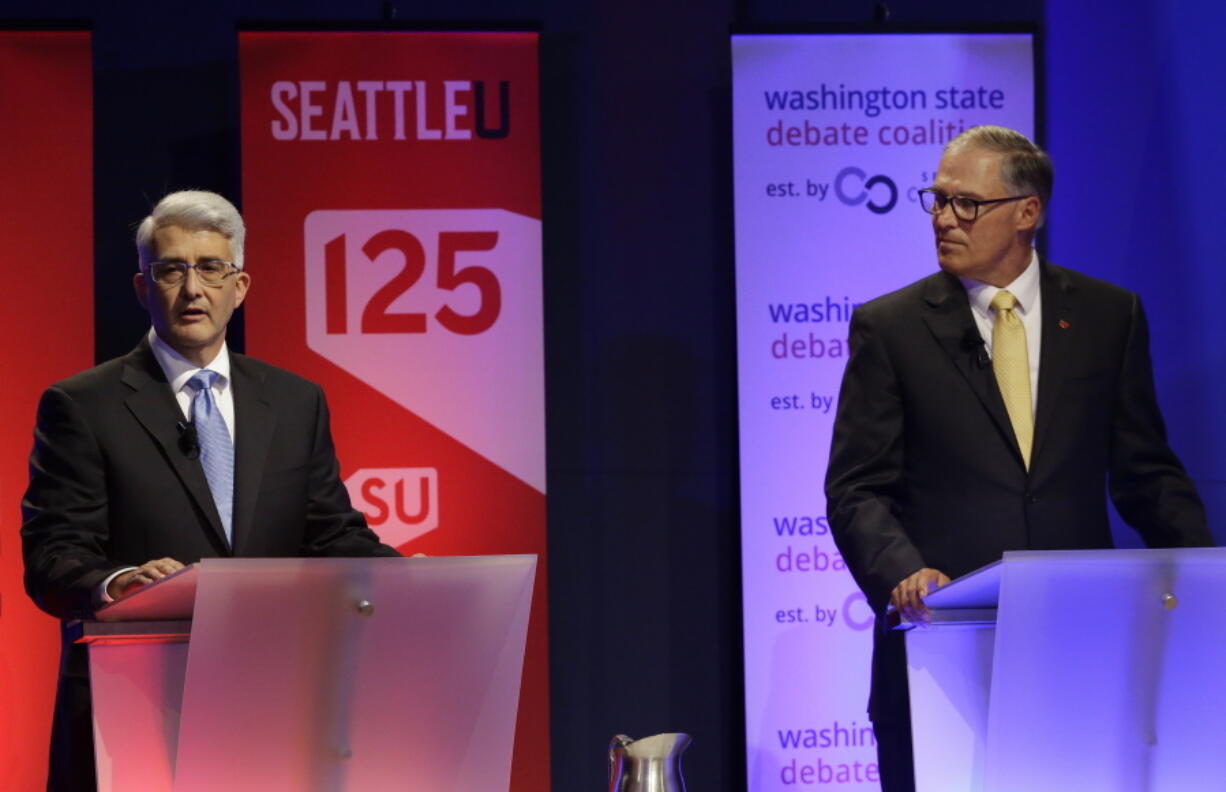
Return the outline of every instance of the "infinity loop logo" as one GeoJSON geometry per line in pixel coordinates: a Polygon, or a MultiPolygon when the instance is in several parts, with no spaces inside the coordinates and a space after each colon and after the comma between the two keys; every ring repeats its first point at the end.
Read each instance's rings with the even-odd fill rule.
{"type": "Polygon", "coordinates": [[[894,182],[889,177],[879,174],[869,178],[861,168],[850,166],[840,171],[834,182],[835,192],[840,201],[849,206],[857,206],[867,202],[867,208],[877,214],[886,214],[896,205],[898,198],[898,190],[894,182]],[[888,192],[888,201],[883,204],[870,200],[870,193],[879,185],[884,185],[888,192]],[[853,189],[858,188],[858,192],[850,194],[848,190],[849,181],[853,189]]]}
{"type": "Polygon", "coordinates": [[[850,594],[843,603],[842,614],[845,624],[854,631],[861,631],[871,629],[874,623],[875,617],[869,606],[866,598],[863,593],[857,591],[850,594]]]}

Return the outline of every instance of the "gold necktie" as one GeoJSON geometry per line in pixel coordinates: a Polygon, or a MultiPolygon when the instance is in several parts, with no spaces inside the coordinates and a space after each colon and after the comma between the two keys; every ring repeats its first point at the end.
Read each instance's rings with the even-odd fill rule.
{"type": "Polygon", "coordinates": [[[990,305],[997,311],[992,334],[992,366],[1027,469],[1029,468],[1033,437],[1033,419],[1028,357],[1025,328],[1014,310],[1018,300],[1009,292],[1001,289],[994,297],[990,305]]]}

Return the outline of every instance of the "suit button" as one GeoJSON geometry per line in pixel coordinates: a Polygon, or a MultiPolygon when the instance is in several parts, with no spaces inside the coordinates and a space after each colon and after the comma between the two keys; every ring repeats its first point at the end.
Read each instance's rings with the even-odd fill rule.
{"type": "Polygon", "coordinates": [[[1037,503],[1039,498],[1035,495],[1030,494],[1025,497],[1026,503],[1033,505],[1037,503]]]}

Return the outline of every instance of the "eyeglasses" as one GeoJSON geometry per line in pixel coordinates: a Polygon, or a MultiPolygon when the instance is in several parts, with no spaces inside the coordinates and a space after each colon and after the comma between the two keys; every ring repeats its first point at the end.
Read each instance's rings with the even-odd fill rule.
{"type": "Polygon", "coordinates": [[[219,286],[225,279],[238,271],[231,262],[213,259],[205,259],[190,265],[183,261],[154,261],[149,264],[149,272],[155,283],[167,287],[179,285],[185,280],[187,271],[192,268],[201,282],[209,286],[219,286]]]}
{"type": "Polygon", "coordinates": [[[947,196],[930,188],[918,191],[921,208],[927,213],[934,215],[939,215],[947,205],[951,206],[956,217],[965,221],[972,222],[976,220],[981,206],[1026,199],[1034,196],[1026,195],[1020,195],[995,199],[979,200],[963,196],[947,196]]]}

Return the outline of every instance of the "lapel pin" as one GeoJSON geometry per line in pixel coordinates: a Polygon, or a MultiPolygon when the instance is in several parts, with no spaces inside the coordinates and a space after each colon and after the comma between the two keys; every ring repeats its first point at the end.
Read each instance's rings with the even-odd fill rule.
{"type": "Polygon", "coordinates": [[[1063,319],[1058,321],[1058,327],[1061,329],[1068,329],[1070,326],[1069,322],[1063,319]]]}

